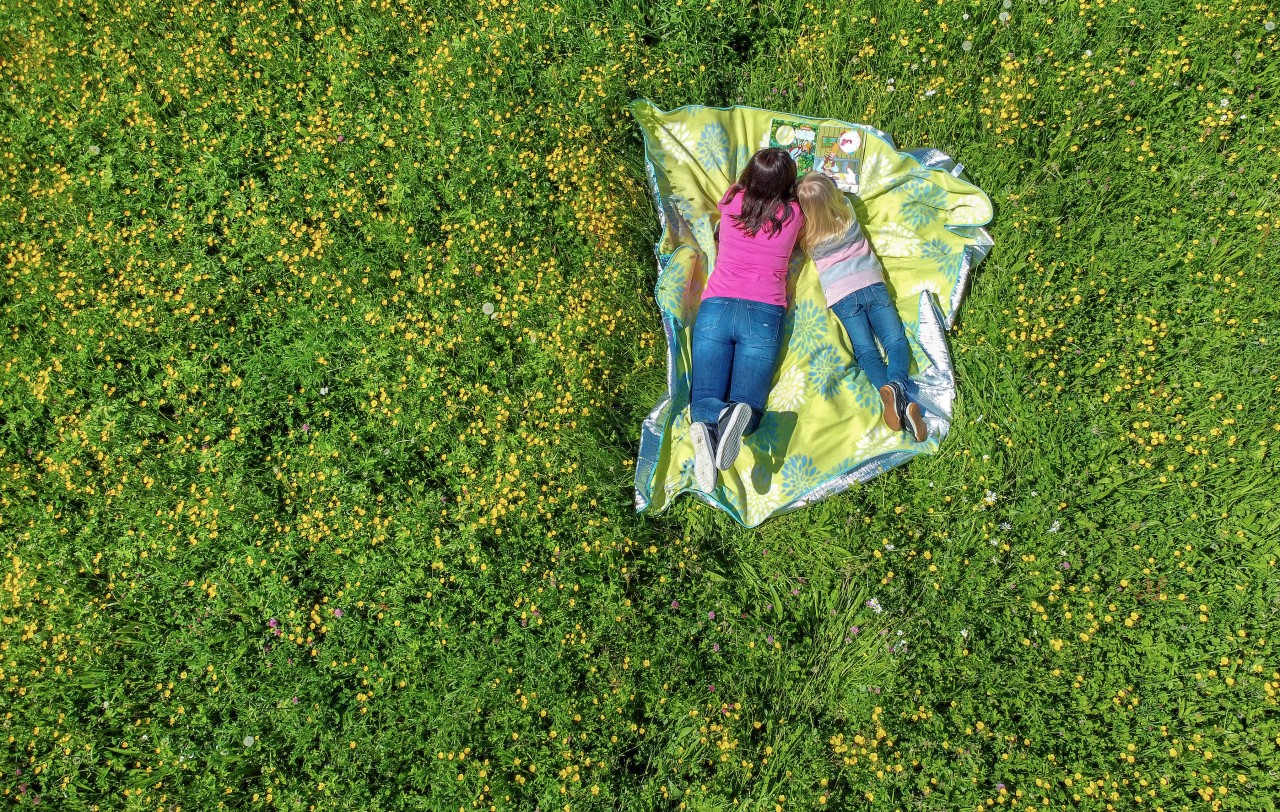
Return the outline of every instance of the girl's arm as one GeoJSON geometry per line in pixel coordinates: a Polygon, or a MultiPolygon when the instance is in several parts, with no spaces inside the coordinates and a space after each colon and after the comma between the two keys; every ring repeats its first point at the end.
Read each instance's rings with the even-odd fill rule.
{"type": "Polygon", "coordinates": [[[857,254],[867,256],[884,272],[883,264],[866,234],[855,212],[851,212],[852,216],[849,228],[842,239],[843,245],[847,248],[853,248],[857,254]]]}
{"type": "Polygon", "coordinates": [[[870,244],[861,225],[856,212],[851,204],[849,205],[850,225],[846,232],[844,239],[846,244],[856,244],[867,247],[870,251],[870,244]]]}
{"type": "Polygon", "coordinates": [[[730,186],[717,204],[717,209],[721,211],[721,216],[714,229],[714,237],[718,245],[720,229],[720,224],[723,219],[723,206],[727,205],[733,195],[737,193],[741,188],[739,185],[735,184],[730,186]]]}
{"type": "Polygon", "coordinates": [[[796,233],[796,240],[793,244],[787,271],[788,278],[797,274],[804,265],[811,257],[803,248],[799,238],[803,235],[806,224],[803,213],[798,203],[792,203],[795,207],[794,215],[800,219],[800,226],[796,233]]]}

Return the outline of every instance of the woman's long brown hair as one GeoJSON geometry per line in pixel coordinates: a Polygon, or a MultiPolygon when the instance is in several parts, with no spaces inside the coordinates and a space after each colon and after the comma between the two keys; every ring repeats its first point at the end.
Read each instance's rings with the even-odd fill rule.
{"type": "Polygon", "coordinates": [[[777,234],[794,215],[791,205],[796,199],[797,166],[787,151],[779,148],[764,148],[755,153],[743,171],[737,184],[729,190],[724,202],[730,202],[740,191],[744,196],[741,214],[733,216],[736,225],[753,238],[762,228],[766,234],[777,234]]]}

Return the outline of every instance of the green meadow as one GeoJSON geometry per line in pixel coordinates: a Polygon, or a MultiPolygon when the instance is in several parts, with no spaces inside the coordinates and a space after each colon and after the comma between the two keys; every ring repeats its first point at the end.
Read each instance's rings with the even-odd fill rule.
{"type": "Polygon", "coordinates": [[[981,810],[1275,810],[1280,793],[1279,573],[1280,427],[1280,16],[1270,3],[1067,0],[719,0],[95,2],[0,0],[0,776],[6,805],[64,810],[981,810]],[[951,431],[936,456],[923,456],[836,497],[748,530],[686,495],[657,517],[633,511],[639,424],[665,391],[665,340],[653,294],[659,221],[646,185],[643,143],[626,105],[640,97],[662,107],[737,104],[874,125],[906,149],[934,147],[949,153],[994,201],[993,251],[977,271],[950,338],[959,388],[951,431]]]}

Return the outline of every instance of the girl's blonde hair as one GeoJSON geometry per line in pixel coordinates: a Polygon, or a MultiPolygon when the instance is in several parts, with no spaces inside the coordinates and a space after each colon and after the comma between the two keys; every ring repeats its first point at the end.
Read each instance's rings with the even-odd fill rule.
{"type": "Polygon", "coordinates": [[[855,215],[845,196],[826,175],[816,172],[808,172],[797,182],[796,192],[805,220],[799,239],[802,249],[809,255],[821,243],[844,234],[852,222],[855,215]]]}

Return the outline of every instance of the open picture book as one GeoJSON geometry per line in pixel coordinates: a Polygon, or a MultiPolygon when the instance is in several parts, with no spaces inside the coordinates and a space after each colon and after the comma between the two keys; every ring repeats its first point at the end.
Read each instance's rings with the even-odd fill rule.
{"type": "Polygon", "coordinates": [[[773,118],[770,127],[770,146],[786,149],[796,163],[799,175],[812,171],[824,173],[843,191],[857,194],[859,187],[865,143],[864,135],[855,127],[838,123],[817,125],[793,120],[773,118]]]}

